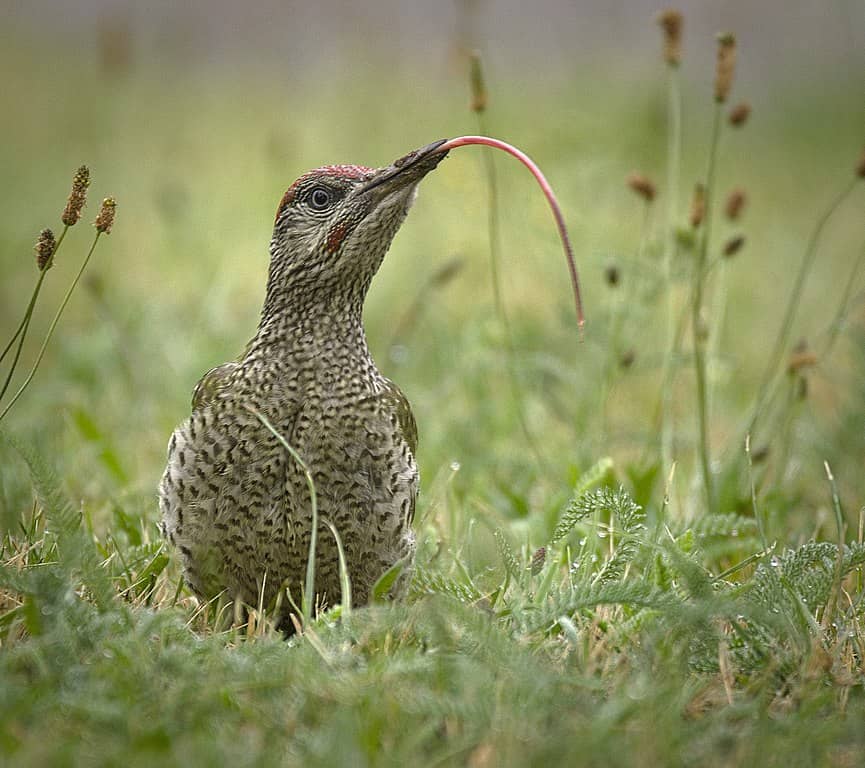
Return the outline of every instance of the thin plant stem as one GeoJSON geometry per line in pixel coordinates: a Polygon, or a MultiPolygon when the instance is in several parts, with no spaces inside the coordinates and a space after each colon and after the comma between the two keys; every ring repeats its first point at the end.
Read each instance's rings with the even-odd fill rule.
{"type": "Polygon", "coordinates": [[[828,329],[826,341],[818,358],[824,360],[829,356],[839,336],[850,309],[850,298],[860,271],[865,261],[865,246],[863,246],[852,268],[834,318],[828,329]]]}
{"type": "MultiPolygon", "coordinates": [[[[489,259],[495,311],[502,329],[504,339],[506,367],[513,400],[519,425],[527,445],[539,466],[543,467],[545,462],[539,446],[530,429],[525,411],[523,392],[519,381],[516,362],[516,352],[509,319],[504,303],[500,272],[500,236],[498,180],[494,158],[491,149],[485,148],[483,155],[489,201],[488,206],[488,233],[489,259]]],[[[484,136],[488,133],[483,111],[477,111],[476,116],[479,133],[484,136]]]]}
{"type": "Polygon", "coordinates": [[[751,449],[751,437],[748,433],[745,438],[745,449],[748,465],[748,472],[750,488],[750,494],[753,514],[757,525],[762,547],[765,552],[768,548],[768,541],[765,530],[763,519],[758,509],[756,492],[753,474],[753,463],[751,449]]]}
{"type": "MultiPolygon", "coordinates": [[[[40,273],[28,306],[20,324],[0,356],[0,363],[4,359],[17,338],[19,342],[13,360],[0,394],[1,401],[7,390],[18,362],[34,309],[44,279],[48,270],[43,268],[40,273]]],[[[63,230],[54,247],[51,257],[52,260],[57,253],[69,228],[68,224],[63,230]]]]}
{"type": "MultiPolygon", "coordinates": [[[[489,259],[493,290],[494,304],[496,312],[508,338],[510,338],[509,321],[503,299],[499,266],[500,257],[498,191],[498,182],[495,163],[491,150],[488,148],[483,151],[483,159],[489,198],[488,213],[488,229],[489,259]]],[[[476,112],[476,118],[479,134],[487,135],[487,125],[482,112],[476,112]]]]}
{"type": "Polygon", "coordinates": [[[4,418],[29,385],[33,378],[60,319],[83,273],[87,266],[102,233],[97,232],[90,248],[56,313],[51,323],[33,366],[21,386],[11,400],[0,413],[0,422],[4,418]]]}
{"type": "MultiPolygon", "coordinates": [[[[622,330],[625,323],[627,309],[635,306],[637,293],[636,268],[631,277],[626,278],[623,288],[613,289],[615,296],[612,302],[610,325],[607,346],[607,356],[602,380],[601,403],[601,429],[602,439],[606,439],[608,423],[609,399],[613,384],[614,373],[619,357],[622,330]]],[[[644,205],[639,240],[634,259],[635,266],[641,264],[647,245],[651,214],[651,203],[647,201],[644,205]]]]}
{"type": "Polygon", "coordinates": [[[664,252],[664,275],[667,292],[667,343],[663,366],[661,401],[661,458],[663,467],[672,467],[675,438],[675,422],[673,414],[673,376],[677,345],[676,338],[676,320],[675,293],[673,283],[673,264],[677,252],[676,227],[682,142],[682,101],[680,83],[677,66],[668,66],[667,186],[668,190],[666,217],[666,240],[664,252]]]}
{"type": "Polygon", "coordinates": [[[310,495],[311,513],[311,528],[307,567],[302,610],[304,621],[304,626],[308,627],[313,617],[312,615],[315,595],[314,586],[316,568],[315,563],[317,544],[318,523],[319,519],[318,514],[317,496],[314,480],[308,466],[297,452],[263,414],[251,407],[247,408],[277,439],[299,466],[304,474],[310,495]]]}
{"type": "Polygon", "coordinates": [[[711,513],[714,507],[714,496],[711,469],[708,423],[709,419],[708,404],[706,357],[704,343],[701,339],[700,326],[707,255],[711,232],[713,188],[720,136],[722,114],[722,104],[718,101],[715,106],[705,185],[705,219],[698,248],[694,277],[694,286],[691,309],[691,322],[696,388],[696,396],[699,436],[699,456],[703,477],[703,482],[707,505],[707,512],[711,513]]]}
{"type": "Polygon", "coordinates": [[[350,616],[352,605],[350,575],[348,571],[344,548],[342,540],[335,525],[325,518],[322,518],[322,522],[329,528],[334,538],[338,555],[340,581],[341,585],[341,600],[342,612],[345,617],[350,616]]]}
{"type": "Polygon", "coordinates": [[[777,387],[777,379],[780,365],[790,340],[794,319],[806,281],[814,262],[821,237],[828,222],[858,184],[860,180],[855,176],[833,200],[818,220],[811,234],[791,292],[773,349],[759,386],[756,401],[746,431],[753,433],[756,425],[767,404],[772,398],[777,387]]]}
{"type": "Polygon", "coordinates": [[[10,338],[5,348],[0,356],[0,363],[4,359],[21,333],[27,324],[28,317],[40,289],[42,280],[44,277],[44,271],[41,271],[27,310],[14,334],[10,338]]]}
{"type": "MultiPolygon", "coordinates": [[[[717,278],[712,291],[713,295],[709,302],[712,307],[711,313],[712,321],[709,332],[708,351],[709,360],[717,361],[720,357],[720,350],[722,342],[723,332],[727,314],[729,287],[729,274],[730,264],[728,259],[723,258],[712,261],[708,264],[705,273],[706,279],[715,266],[719,266],[717,278]]],[[[714,398],[713,384],[709,381],[708,392],[708,409],[711,414],[714,398]]]]}
{"type": "MultiPolygon", "coordinates": [[[[795,432],[794,427],[801,400],[799,393],[800,379],[794,375],[785,377],[783,390],[784,398],[779,407],[779,421],[773,433],[773,440],[777,445],[777,458],[773,463],[775,470],[776,478],[775,482],[779,484],[783,482],[793,451],[795,439],[795,432]]],[[[770,485],[770,474],[768,470],[764,475],[762,485],[770,485]]]]}
{"type": "Polygon", "coordinates": [[[672,490],[674,486],[676,464],[675,459],[671,464],[664,490],[664,495],[655,526],[653,537],[653,541],[657,544],[659,542],[662,530],[666,523],[671,503],[672,490]]]}
{"type": "Polygon", "coordinates": [[[18,339],[18,344],[5,380],[0,391],[0,401],[4,397],[11,381],[19,360],[34,308],[37,299],[47,270],[42,270],[40,273],[21,323],[13,336],[10,340],[0,359],[1,362],[11,348],[15,340],[18,339]]]}
{"type": "Polygon", "coordinates": [[[842,570],[845,545],[845,532],[844,517],[838,489],[834,475],[828,462],[824,460],[824,468],[831,490],[831,497],[835,519],[838,544],[838,549],[835,566],[835,583],[828,602],[824,610],[822,625],[824,630],[828,628],[834,617],[840,593],[842,589],[842,570]]]}

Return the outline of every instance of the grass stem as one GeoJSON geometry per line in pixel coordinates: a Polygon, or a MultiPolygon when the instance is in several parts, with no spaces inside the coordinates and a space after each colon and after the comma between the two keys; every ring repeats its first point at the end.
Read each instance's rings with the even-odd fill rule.
{"type": "Polygon", "coordinates": [[[0,413],[0,422],[4,418],[29,385],[33,378],[60,319],[80,279],[90,260],[102,233],[97,231],[91,246],[76,275],[66,293],[50,325],[33,366],[21,386],[11,400],[0,413]]]}
{"type": "Polygon", "coordinates": [[[850,310],[851,296],[860,271],[865,262],[865,245],[863,245],[850,273],[849,277],[845,284],[844,290],[835,315],[828,329],[824,346],[818,356],[821,361],[825,361],[833,349],[842,330],[850,310]]]}
{"type": "MultiPolygon", "coordinates": [[[[483,158],[488,196],[488,215],[487,219],[489,258],[495,312],[502,330],[504,342],[506,368],[517,419],[527,445],[539,466],[545,466],[545,460],[530,428],[525,408],[525,401],[517,370],[516,353],[509,317],[504,303],[500,271],[500,244],[499,191],[495,162],[491,148],[484,148],[483,158]]],[[[483,111],[476,111],[476,119],[480,135],[488,135],[486,122],[483,111]]]]}
{"type": "Polygon", "coordinates": [[[696,400],[699,435],[698,449],[708,514],[714,510],[714,494],[710,460],[707,367],[705,341],[701,332],[701,323],[707,255],[711,232],[713,194],[721,125],[723,113],[721,103],[716,103],[714,111],[705,184],[705,219],[702,229],[697,251],[697,260],[694,272],[694,285],[691,307],[691,322],[696,388],[696,400]]]}
{"type": "Polygon", "coordinates": [[[823,231],[835,212],[839,209],[861,180],[855,176],[833,200],[818,220],[810,236],[789,297],[779,331],[758,389],[758,393],[752,413],[745,431],[753,434],[756,426],[766,406],[773,398],[778,382],[782,360],[789,344],[796,312],[799,306],[801,297],[806,281],[814,262],[823,231]]]}
{"type": "Polygon", "coordinates": [[[752,510],[757,525],[763,551],[768,550],[768,541],[765,530],[764,522],[758,508],[756,492],[753,474],[753,464],[751,448],[751,437],[748,433],[745,438],[745,449],[748,465],[748,472],[752,510]]]}
{"type": "Polygon", "coordinates": [[[682,144],[682,101],[678,67],[672,64],[668,69],[668,100],[667,151],[667,201],[664,258],[663,268],[667,297],[667,310],[666,327],[667,341],[663,364],[661,403],[661,466],[672,467],[675,438],[675,422],[672,405],[673,401],[673,388],[672,383],[677,346],[676,339],[676,299],[673,280],[673,266],[677,251],[676,226],[682,144]]]}
{"type": "MultiPolygon", "coordinates": [[[[0,363],[4,359],[17,338],[18,344],[14,357],[0,393],[0,401],[5,395],[17,365],[37,299],[43,282],[48,269],[41,269],[29,303],[21,322],[0,356],[0,363]]],[[[69,228],[65,226],[55,245],[50,258],[53,260],[62,243],[69,228]]]]}
{"type": "Polygon", "coordinates": [[[17,338],[18,342],[11,364],[0,392],[0,401],[4,397],[7,391],[18,363],[38,295],[45,277],[46,271],[42,270],[39,275],[28,305],[22,320],[15,333],[10,340],[0,357],[0,362],[4,358],[17,338]]]}

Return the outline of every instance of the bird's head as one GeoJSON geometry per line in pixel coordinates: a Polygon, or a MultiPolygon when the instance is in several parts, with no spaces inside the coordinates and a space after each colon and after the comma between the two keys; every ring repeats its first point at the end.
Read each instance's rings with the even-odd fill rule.
{"type": "Polygon", "coordinates": [[[271,262],[268,295],[280,295],[294,302],[308,299],[316,302],[362,300],[372,278],[379,267],[394,236],[415,199],[417,184],[448,154],[438,150],[446,141],[442,140],[412,152],[379,169],[350,165],[325,166],[304,174],[288,188],[278,207],[271,244],[271,262]]]}

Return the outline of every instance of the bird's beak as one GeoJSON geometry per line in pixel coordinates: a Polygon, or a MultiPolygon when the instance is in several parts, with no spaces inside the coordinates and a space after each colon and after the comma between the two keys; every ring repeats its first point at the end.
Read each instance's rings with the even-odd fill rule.
{"type": "Polygon", "coordinates": [[[439,151],[440,147],[446,143],[447,139],[442,139],[415,150],[396,160],[390,165],[376,171],[359,191],[364,194],[374,189],[378,189],[377,194],[383,196],[393,191],[417,183],[428,173],[434,169],[443,158],[447,155],[447,151],[439,151]]]}

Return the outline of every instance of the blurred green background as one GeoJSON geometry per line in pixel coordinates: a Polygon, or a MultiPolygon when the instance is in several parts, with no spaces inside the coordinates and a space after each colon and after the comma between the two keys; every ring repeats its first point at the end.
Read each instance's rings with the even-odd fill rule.
{"type": "MultiPolygon", "coordinates": [[[[493,304],[487,229],[488,196],[481,148],[458,150],[427,181],[374,284],[365,312],[369,341],[380,366],[409,395],[421,430],[420,462],[425,492],[458,462],[453,488],[473,505],[509,517],[527,517],[561,503],[576,472],[604,454],[614,457],[621,479],[652,471],[667,289],[684,298],[690,255],[679,253],[676,285],[663,285],[659,247],[665,211],[666,87],[654,3],[328,3],[170,4],[21,2],[5,5],[0,60],[3,124],[0,223],[0,337],[15,329],[36,276],[30,247],[42,226],[58,228],[74,168],[87,163],[93,178],[85,220],[71,231],[43,290],[24,357],[25,370],[93,234],[89,224],[107,194],[119,201],[115,231],[101,243],[31,388],[4,425],[51,456],[70,492],[98,518],[117,506],[155,520],[155,493],[168,435],[188,413],[191,389],[203,371],[235,356],[254,332],[264,289],[272,215],[285,188],[306,169],[337,161],[379,166],[430,140],[478,131],[469,103],[466,51],[482,52],[489,94],[487,131],[524,149],[539,163],[561,199],[578,257],[587,315],[585,343],[578,342],[565,267],[549,210],[529,174],[512,159],[498,154],[501,272],[523,405],[540,460],[523,435],[508,378],[505,338],[493,304]],[[644,231],[643,207],[624,182],[633,169],[651,174],[661,189],[644,231]],[[435,282],[434,275],[455,258],[460,267],[449,280],[435,282]],[[623,319],[619,338],[612,340],[609,321],[617,310],[623,319]],[[623,280],[615,290],[603,278],[612,263],[623,280]],[[627,370],[616,363],[629,350],[636,354],[627,370]],[[645,230],[649,246],[635,257],[645,230]]],[[[865,121],[865,9],[853,0],[828,4],[682,3],[686,18],[683,70],[684,152],[678,218],[684,226],[692,184],[705,172],[716,30],[738,34],[740,53],[734,98],[751,101],[755,113],[743,129],[723,135],[717,193],[744,186],[750,199],[741,225],[716,224],[714,249],[741,230],[747,246],[728,266],[729,303],[712,367],[712,445],[718,459],[741,451],[737,436],[782,314],[805,243],[820,214],[849,179],[862,146],[865,121]]],[[[782,426],[793,453],[774,469],[789,499],[811,497],[802,514],[828,505],[821,460],[831,460],[849,507],[864,498],[862,311],[857,288],[844,341],[808,375],[808,396],[782,426]]],[[[833,318],[853,264],[863,248],[863,189],[830,222],[797,317],[795,335],[818,341],[833,318]]],[[[690,371],[683,365],[676,387],[681,492],[673,502],[674,514],[694,513],[690,468],[695,430],[690,371]]],[[[29,481],[7,450],[0,453],[0,520],[8,527],[30,508],[29,481]]]]}

